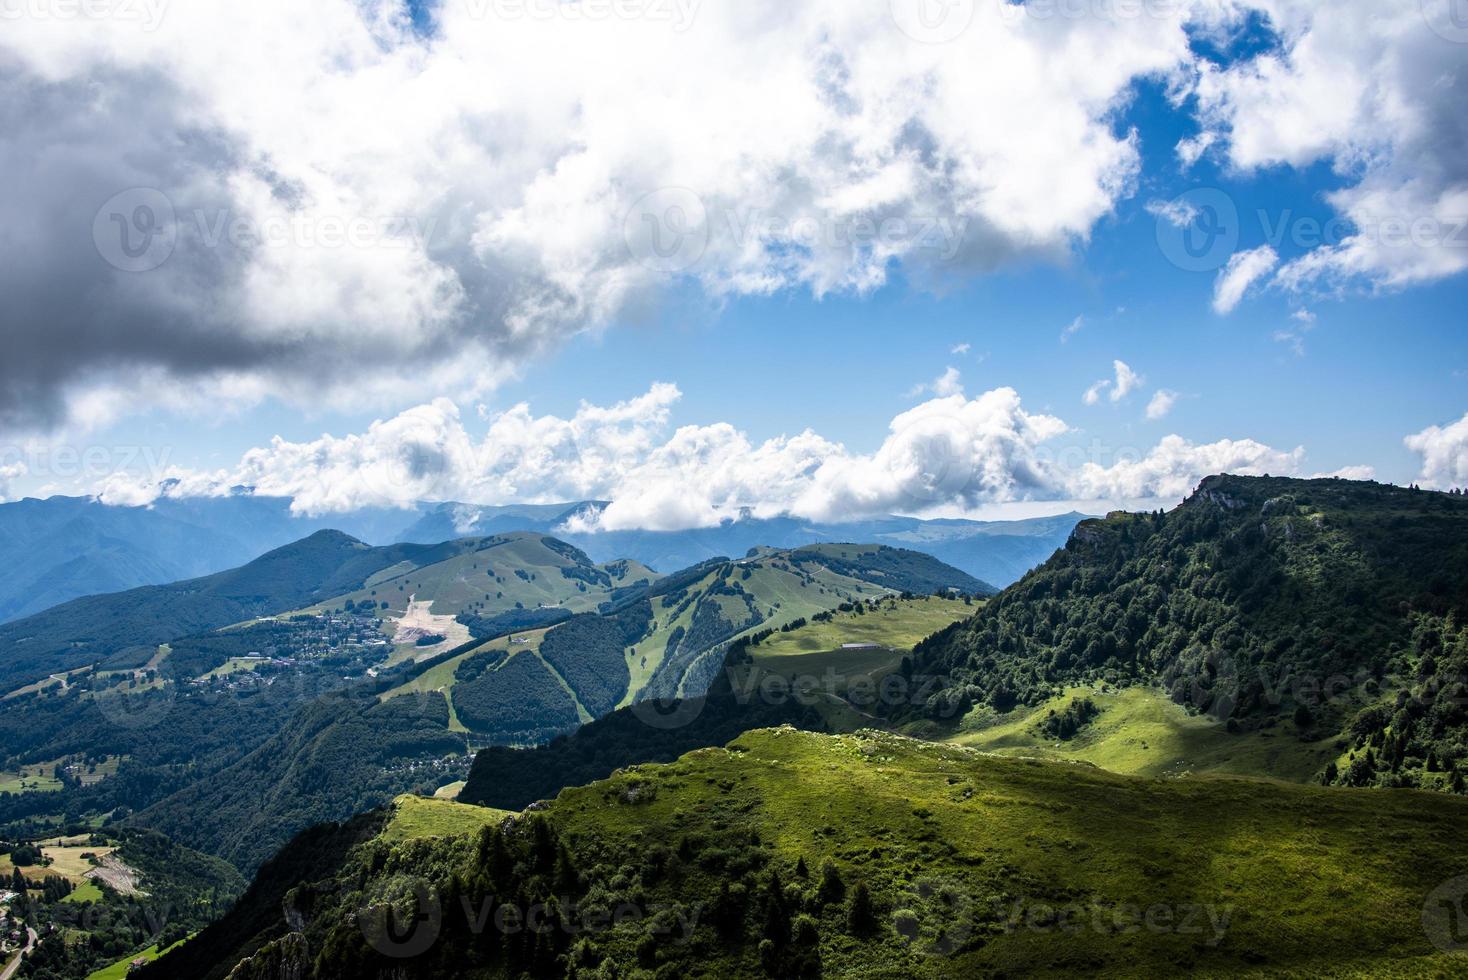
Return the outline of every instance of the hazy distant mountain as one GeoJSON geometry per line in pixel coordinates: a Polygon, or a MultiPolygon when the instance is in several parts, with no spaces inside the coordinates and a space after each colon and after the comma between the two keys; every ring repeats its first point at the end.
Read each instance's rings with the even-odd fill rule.
{"type": "Polygon", "coordinates": [[[308,519],[291,514],[289,499],[240,494],[219,498],[160,499],[151,507],[121,507],[104,505],[91,498],[59,497],[26,500],[0,505],[0,622],[21,618],[80,597],[195,578],[241,565],[267,552],[325,529],[338,529],[366,541],[385,544],[399,540],[402,528],[416,519],[416,511],[370,510],[308,519]]]}
{"type": "Polygon", "coordinates": [[[719,527],[668,532],[631,531],[573,534],[562,529],[568,518],[595,503],[533,507],[482,507],[452,503],[435,506],[402,533],[403,540],[418,542],[439,541],[471,534],[491,534],[513,529],[542,531],[578,546],[599,563],[627,557],[664,572],[687,567],[717,556],[740,556],[753,547],[796,548],[815,543],[870,542],[924,552],[997,588],[1010,585],[1066,544],[1073,528],[1087,516],[1077,513],[1028,520],[987,522],[890,517],[840,524],[819,524],[791,518],[747,519],[727,522],[719,527]]]}

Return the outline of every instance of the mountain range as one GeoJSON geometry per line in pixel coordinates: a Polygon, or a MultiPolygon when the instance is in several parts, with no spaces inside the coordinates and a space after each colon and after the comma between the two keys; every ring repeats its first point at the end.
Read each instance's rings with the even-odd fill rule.
{"type": "Polygon", "coordinates": [[[243,489],[223,497],[162,497],[146,507],[106,505],[93,498],[57,497],[0,503],[0,622],[22,618],[77,598],[200,577],[235,567],[320,530],[337,530],[370,544],[427,543],[521,531],[552,535],[577,547],[601,564],[626,558],[668,573],[718,556],[741,556],[754,546],[793,548],[816,543],[859,541],[923,551],[979,579],[1001,587],[1012,582],[1063,544],[1082,514],[1017,521],[984,522],[893,517],[842,524],[815,524],[787,518],[732,520],[714,528],[668,532],[626,531],[576,534],[567,530],[567,521],[601,505],[592,503],[489,507],[448,502],[405,509],[366,509],[308,517],[292,512],[290,499],[262,496],[243,489]]]}
{"type": "Polygon", "coordinates": [[[231,911],[140,975],[271,980],[373,976],[915,976],[1122,973],[1445,976],[1456,965],[1432,897],[1468,871],[1453,832],[1468,816],[1468,498],[1345,480],[1210,477],[1177,510],[1082,520],[1054,554],[1001,591],[924,553],[874,544],[761,545],[664,574],[639,559],[602,560],[566,540],[494,522],[565,521],[565,512],[495,514],[472,538],[380,548],[324,531],[235,570],[196,581],[86,599],[0,629],[0,649],[37,674],[32,640],[75,669],[0,701],[1,770],[109,765],[107,779],[44,793],[0,794],[0,831],[29,840],[59,820],[161,832],[183,847],[225,858],[256,881],[231,911]],[[562,924],[597,910],[633,907],[642,914],[597,931],[508,929],[494,915],[538,909],[562,924]],[[194,634],[110,645],[92,622],[194,634]],[[400,956],[416,920],[435,929],[424,950],[400,956]]]}

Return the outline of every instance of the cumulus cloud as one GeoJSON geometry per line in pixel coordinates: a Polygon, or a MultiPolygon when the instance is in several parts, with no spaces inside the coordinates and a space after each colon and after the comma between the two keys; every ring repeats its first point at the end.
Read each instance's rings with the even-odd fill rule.
{"type": "Polygon", "coordinates": [[[1250,287],[1265,276],[1277,266],[1279,260],[1278,255],[1272,247],[1265,245],[1255,249],[1233,254],[1216,279],[1212,304],[1214,311],[1221,315],[1227,315],[1237,307],[1250,287]]]}
{"type": "Polygon", "coordinates": [[[950,352],[952,355],[959,356],[967,355],[972,349],[971,345],[967,343],[961,343],[953,347],[950,352]]]}
{"type": "Polygon", "coordinates": [[[1133,460],[1121,460],[1109,466],[1087,461],[1074,476],[1071,484],[1078,499],[1182,498],[1195,486],[1200,476],[1215,473],[1231,473],[1243,475],[1297,475],[1305,454],[1303,448],[1282,452],[1252,440],[1221,440],[1212,444],[1196,445],[1176,435],[1168,435],[1143,457],[1133,460]]]}
{"type": "Polygon", "coordinates": [[[1438,490],[1468,487],[1468,413],[1463,418],[1445,426],[1431,426],[1416,434],[1406,437],[1405,444],[1410,450],[1422,456],[1421,474],[1418,483],[1438,490]]]}
{"type": "Polygon", "coordinates": [[[1150,400],[1146,409],[1146,419],[1154,421],[1165,418],[1173,409],[1179,397],[1178,393],[1169,390],[1159,389],[1150,400]]]}
{"type": "Polygon", "coordinates": [[[897,28],[889,4],[819,0],[665,5],[670,17],[585,16],[584,4],[519,5],[443,0],[426,35],[401,0],[254,0],[131,5],[158,19],[7,17],[0,39],[0,168],[23,193],[0,196],[0,223],[17,243],[0,272],[8,355],[0,364],[0,426],[24,430],[107,417],[159,403],[174,409],[284,397],[305,402],[411,404],[425,389],[472,398],[571,336],[647,312],[668,291],[693,282],[711,302],[796,288],[817,296],[875,290],[900,266],[904,281],[937,287],[1018,259],[1066,258],[1138,183],[1140,136],[1114,124],[1137,79],[1165,77],[1183,105],[1197,108],[1201,131],[1176,146],[1182,166],[1215,152],[1238,170],[1331,163],[1345,185],[1329,197],[1349,230],[1286,264],[1275,278],[1289,289],[1358,280],[1381,286],[1428,281],[1468,268],[1462,217],[1468,209],[1468,121],[1459,104],[1463,46],[1443,41],[1411,0],[1356,0],[1324,6],[1302,0],[1172,3],[1148,16],[1024,17],[1004,3],[974,4],[974,24],[946,44],[924,44],[897,28]],[[1242,62],[1205,60],[1189,45],[1190,30],[1232,30],[1261,12],[1278,36],[1242,62]]]}
{"type": "Polygon", "coordinates": [[[1134,371],[1124,362],[1118,359],[1113,362],[1114,375],[1112,379],[1099,380],[1086,390],[1082,399],[1084,404],[1093,406],[1099,403],[1104,394],[1113,404],[1120,402],[1144,383],[1145,379],[1134,371]]]}
{"type": "Polygon", "coordinates": [[[1440,33],[1452,4],[1359,0],[1321,5],[1310,0],[1263,0],[1253,5],[1267,16],[1279,40],[1251,59],[1222,66],[1200,61],[1195,86],[1179,88],[1179,95],[1195,95],[1206,132],[1225,145],[1229,163],[1246,172],[1282,165],[1304,168],[1324,161],[1332,165],[1346,185],[1326,197],[1344,221],[1324,242],[1301,242],[1306,253],[1284,265],[1276,278],[1287,288],[1339,287],[1356,282],[1371,288],[1406,286],[1458,274],[1468,268],[1468,153],[1468,118],[1462,111],[1463,46],[1440,33]]]}
{"type": "Polygon", "coordinates": [[[1084,316],[1077,316],[1062,332],[1060,338],[1062,344],[1067,343],[1072,336],[1079,332],[1085,327],[1086,323],[1084,316]]]}
{"type": "Polygon", "coordinates": [[[895,417],[875,450],[860,453],[809,430],[756,443],[730,423],[672,426],[672,410],[681,395],[675,386],[660,383],[643,395],[608,407],[584,404],[569,418],[533,415],[526,404],[490,416],[482,436],[471,433],[453,402],[441,399],[374,424],[362,433],[295,443],[279,439],[245,454],[238,466],[210,473],[169,470],[163,483],[122,476],[109,477],[98,492],[107,503],[144,505],[160,496],[222,495],[243,484],[258,493],[293,497],[298,512],[320,514],[371,506],[403,506],[429,501],[482,505],[600,500],[609,504],[584,510],[572,518],[569,529],[583,532],[637,529],[664,530],[710,527],[743,516],[788,516],[832,522],[891,513],[920,514],[945,509],[971,510],[1010,502],[1181,496],[1202,477],[1217,472],[1296,473],[1303,452],[1282,453],[1250,440],[1195,445],[1172,435],[1144,455],[1119,453],[1114,461],[1078,456],[1056,444],[1072,429],[1060,418],[1026,410],[1017,391],[1002,387],[971,398],[958,393],[933,398],[895,417]]]}
{"type": "Polygon", "coordinates": [[[693,281],[711,301],[794,288],[816,295],[877,289],[897,265],[919,287],[977,274],[1014,259],[1064,259],[1133,187],[1140,163],[1136,135],[1113,125],[1135,79],[1169,72],[1192,59],[1182,6],[1157,17],[1022,18],[1000,4],[976,4],[975,24],[947,45],[922,44],[899,29],[887,4],[768,0],[697,4],[691,18],[584,16],[580,5],[540,5],[550,15],[526,16],[524,6],[448,0],[435,7],[431,34],[420,33],[399,0],[194,1],[171,4],[149,28],[125,18],[8,18],[0,38],[0,164],[11,186],[28,190],[0,198],[0,223],[26,248],[9,250],[0,279],[9,354],[0,365],[0,425],[32,429],[76,418],[81,391],[116,392],[93,406],[123,412],[159,400],[175,406],[279,396],[307,401],[402,403],[425,388],[472,397],[570,336],[646,310],[667,291],[693,281]]]}

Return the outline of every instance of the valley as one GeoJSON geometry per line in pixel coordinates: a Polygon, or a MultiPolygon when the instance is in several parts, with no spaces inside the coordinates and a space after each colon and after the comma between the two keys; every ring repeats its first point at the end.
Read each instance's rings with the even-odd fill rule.
{"type": "MultiPolygon", "coordinates": [[[[1457,505],[1349,483],[1209,480],[1178,512],[1084,522],[1065,549],[1003,593],[921,554],[863,544],[762,549],[662,575],[633,561],[598,565],[576,547],[528,533],[413,547],[410,557],[352,545],[348,573],[332,558],[324,587],[301,578],[295,594],[336,590],[331,597],[112,652],[54,682],[15,687],[0,713],[7,748],[0,826],[48,865],[25,873],[29,891],[54,874],[46,908],[133,900],[148,886],[108,836],[149,831],[193,855],[283,883],[300,875],[293,835],[346,833],[313,874],[363,875],[369,900],[400,898],[404,878],[353,869],[408,847],[434,887],[456,895],[484,875],[483,847],[535,847],[542,823],[563,845],[575,877],[550,869],[521,883],[579,903],[609,900],[635,878],[650,921],[687,916],[688,948],[637,928],[533,944],[446,935],[412,967],[437,976],[435,956],[468,955],[486,977],[562,964],[718,976],[848,974],[865,961],[880,975],[1008,972],[1023,964],[1116,972],[1125,962],[1215,972],[1378,974],[1389,960],[1403,976],[1439,974],[1446,963],[1400,905],[1455,861],[1438,829],[1462,818],[1463,716],[1452,679],[1463,664],[1454,610],[1463,592],[1457,505]],[[1311,951],[1336,921],[1329,900],[1352,887],[1377,896],[1351,946],[1311,951]],[[1363,828],[1386,825],[1426,856],[1403,868],[1359,860],[1363,828]],[[1190,930],[1079,927],[1070,918],[1106,921],[1131,908],[1188,919],[1190,930]],[[1173,860],[1199,852],[1208,812],[1232,814],[1205,878],[1173,860]],[[1331,603],[1367,578],[1384,584],[1380,605],[1357,605],[1349,628],[1331,603]],[[1301,911],[1284,934],[1256,911],[1289,892],[1301,911]],[[1308,855],[1323,868],[1308,893],[1290,892],[1290,874],[1308,855]],[[1140,878],[1120,870],[1139,833],[1153,857],[1140,878]],[[1209,909],[1217,915],[1215,941],[1194,938],[1209,909]],[[1393,649],[1388,669],[1372,669],[1372,648],[1393,649]],[[768,934],[776,905],[793,925],[768,934]],[[867,890],[857,908],[836,881],[867,890]]],[[[287,931],[248,895],[234,911],[189,920],[195,938],[159,955],[158,936],[134,933],[143,976],[220,976],[239,963],[271,980],[315,942],[335,950],[324,977],[353,975],[354,939],[310,924],[287,931]]],[[[114,963],[97,950],[77,960],[96,970],[114,963]]]]}

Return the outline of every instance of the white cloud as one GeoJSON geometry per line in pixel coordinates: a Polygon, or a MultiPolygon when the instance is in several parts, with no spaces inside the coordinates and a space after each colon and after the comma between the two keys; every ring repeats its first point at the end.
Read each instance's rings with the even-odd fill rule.
{"type": "Polygon", "coordinates": [[[955,367],[949,366],[942,375],[930,382],[918,384],[908,391],[908,397],[915,398],[930,393],[938,397],[946,397],[954,395],[962,395],[964,390],[961,381],[961,374],[955,367]]]}
{"type": "Polygon", "coordinates": [[[1463,418],[1444,427],[1431,426],[1405,439],[1406,446],[1423,457],[1419,484],[1438,489],[1468,488],[1468,413],[1463,418]]]}
{"type": "Polygon", "coordinates": [[[1154,421],[1163,419],[1171,412],[1179,397],[1178,393],[1163,389],[1155,392],[1146,409],[1146,419],[1154,421]]]}
{"type": "MultiPolygon", "coordinates": [[[[502,16],[511,5],[446,0],[436,7],[434,37],[418,37],[396,0],[259,0],[171,3],[153,31],[121,18],[70,21],[7,17],[0,39],[0,81],[7,93],[0,148],[8,180],[29,192],[3,198],[0,223],[26,238],[25,255],[0,269],[0,290],[16,317],[0,382],[0,425],[38,427],[74,418],[78,393],[98,385],[121,391],[111,410],[134,411],[163,395],[181,405],[282,396],[305,402],[401,404],[425,388],[471,399],[568,337],[644,311],[690,281],[711,301],[797,288],[815,296],[873,291],[897,268],[920,288],[980,274],[1015,259],[1064,260],[1135,185],[1139,138],[1114,123],[1135,79],[1169,72],[1191,58],[1182,8],[1154,17],[1016,18],[1001,4],[977,4],[973,26],[947,45],[919,44],[896,27],[887,4],[770,0],[699,4],[686,24],[655,17],[502,16]],[[152,272],[121,272],[100,259],[92,231],[103,202],[131,188],[154,188],[171,202],[171,256],[152,272]],[[370,226],[355,246],[332,244],[355,221],[370,226]],[[267,232],[234,241],[232,230],[267,232]]],[[[133,216],[138,202],[126,197],[95,225],[105,254],[133,216]]]]}
{"type": "Polygon", "coordinates": [[[20,479],[28,474],[28,467],[23,463],[17,462],[0,466],[0,503],[6,502],[13,499],[15,481],[20,479]]]}
{"type": "Polygon", "coordinates": [[[1228,315],[1239,305],[1250,286],[1272,271],[1279,262],[1278,254],[1272,247],[1265,245],[1252,250],[1236,253],[1229,260],[1216,279],[1212,304],[1214,311],[1221,315],[1228,315]]]}
{"type": "Polygon", "coordinates": [[[896,417],[874,452],[858,453],[809,430],[756,443],[729,422],[671,427],[678,388],[659,384],[642,396],[608,407],[584,404],[569,418],[533,415],[525,404],[492,416],[481,436],[468,431],[455,404],[442,398],[374,424],[362,433],[297,444],[280,439],[245,454],[238,466],[208,474],[170,468],[167,483],[118,474],[97,489],[107,504],[145,505],[160,496],[224,495],[237,485],[254,486],[258,493],[293,497],[296,511],[319,514],[370,506],[404,506],[430,500],[478,505],[608,500],[609,506],[573,519],[575,531],[706,528],[743,515],[834,521],[892,513],[966,512],[1013,502],[1181,496],[1202,477],[1219,471],[1295,473],[1303,451],[1283,453],[1249,440],[1194,445],[1172,435],[1146,454],[1118,453],[1114,463],[1077,457],[1054,443],[1072,430],[1061,418],[1026,411],[1016,390],[1001,387],[970,399],[961,394],[935,397],[896,417]]]}
{"type": "Polygon", "coordinates": [[[953,347],[950,352],[952,355],[959,356],[967,355],[972,349],[970,344],[966,343],[962,343],[953,347]]]}
{"type": "Polygon", "coordinates": [[[1287,345],[1297,357],[1302,357],[1306,354],[1305,341],[1305,334],[1313,330],[1317,321],[1317,317],[1313,312],[1302,308],[1291,313],[1291,319],[1295,325],[1288,328],[1277,330],[1272,334],[1273,340],[1278,343],[1287,345]]]}
{"type": "Polygon", "coordinates": [[[1179,89],[1179,95],[1195,94],[1206,129],[1226,145],[1229,163],[1245,172],[1283,165],[1302,168],[1321,162],[1329,162],[1347,184],[1326,197],[1346,223],[1325,241],[1300,241],[1306,252],[1279,271],[1280,284],[1295,289],[1363,284],[1369,288],[1406,286],[1458,274],[1468,268],[1468,240],[1451,235],[1468,213],[1468,115],[1462,112],[1463,45],[1450,42],[1430,28],[1429,21],[1451,4],[1354,0],[1323,5],[1311,0],[1264,0],[1252,5],[1267,13],[1281,40],[1251,60],[1219,68],[1200,61],[1195,87],[1179,89]]]}
{"type": "Polygon", "coordinates": [[[1312,478],[1316,479],[1335,478],[1346,480],[1361,481],[1375,480],[1376,472],[1375,467],[1368,465],[1353,465],[1340,468],[1329,472],[1312,474],[1312,478]]]}
{"type": "MultiPolygon", "coordinates": [[[[1176,144],[1175,150],[1183,172],[1189,170],[1207,151],[1217,141],[1218,137],[1216,133],[1205,131],[1193,137],[1188,137],[1181,140],[1176,144]]],[[[1182,222],[1183,226],[1190,223],[1193,218],[1189,217],[1187,221],[1182,222]]]]}
{"type": "Polygon", "coordinates": [[[1061,343],[1067,343],[1069,339],[1084,328],[1086,324],[1085,316],[1077,316],[1062,332],[1060,339],[1061,343]]]}
{"type": "Polygon", "coordinates": [[[1178,228],[1185,228],[1192,224],[1198,216],[1198,211],[1191,203],[1182,197],[1172,201],[1152,200],[1146,204],[1145,209],[1149,214],[1178,228]]]}
{"type": "Polygon", "coordinates": [[[1243,475],[1296,475],[1304,456],[1303,448],[1282,452],[1252,440],[1223,440],[1210,444],[1196,445],[1176,435],[1169,435],[1140,459],[1119,461],[1108,467],[1092,462],[1084,464],[1070,482],[1075,496],[1080,499],[1182,498],[1195,486],[1201,476],[1217,473],[1231,473],[1243,475]]]}
{"type": "Polygon", "coordinates": [[[1093,406],[1099,403],[1104,393],[1113,404],[1121,401],[1144,383],[1145,379],[1134,371],[1124,362],[1118,359],[1113,361],[1114,377],[1098,381],[1088,388],[1082,398],[1084,404],[1093,406]]]}

